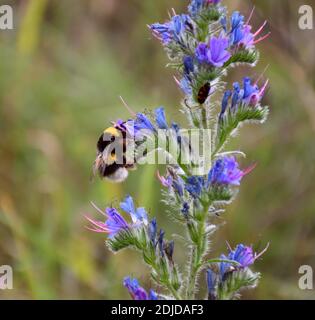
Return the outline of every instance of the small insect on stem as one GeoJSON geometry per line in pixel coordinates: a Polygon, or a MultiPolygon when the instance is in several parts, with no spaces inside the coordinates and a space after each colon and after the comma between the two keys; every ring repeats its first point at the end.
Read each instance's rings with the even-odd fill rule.
{"type": "Polygon", "coordinates": [[[203,104],[207,99],[210,93],[211,87],[210,83],[208,82],[206,82],[199,90],[197,97],[197,101],[201,104],[203,104]]]}

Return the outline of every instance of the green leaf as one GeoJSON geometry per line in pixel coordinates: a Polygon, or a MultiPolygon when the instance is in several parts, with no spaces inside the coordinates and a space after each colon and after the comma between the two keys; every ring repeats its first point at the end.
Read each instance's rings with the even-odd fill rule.
{"type": "Polygon", "coordinates": [[[210,264],[217,263],[227,263],[237,266],[241,265],[240,264],[240,263],[236,261],[227,259],[222,259],[216,258],[218,259],[211,259],[206,262],[210,264]]]}

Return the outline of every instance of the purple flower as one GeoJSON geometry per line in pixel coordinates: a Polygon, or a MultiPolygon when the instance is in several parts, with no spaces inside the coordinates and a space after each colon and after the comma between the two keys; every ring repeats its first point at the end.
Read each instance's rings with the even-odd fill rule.
{"type": "Polygon", "coordinates": [[[251,266],[254,262],[266,252],[269,246],[269,243],[267,246],[262,252],[258,254],[254,253],[252,247],[246,246],[242,244],[238,244],[234,250],[230,249],[229,256],[221,255],[220,259],[225,260],[230,260],[231,262],[223,262],[223,261],[219,263],[219,271],[221,280],[224,281],[227,273],[236,271],[237,270],[251,266]]]}
{"type": "Polygon", "coordinates": [[[208,62],[208,57],[207,55],[208,51],[208,47],[206,43],[200,43],[196,49],[196,57],[200,63],[204,63],[208,62]]]}
{"type": "Polygon", "coordinates": [[[125,277],[127,278],[124,278],[123,284],[128,290],[133,300],[158,300],[157,294],[152,290],[149,291],[149,295],[147,292],[147,291],[140,286],[137,279],[132,279],[129,277],[125,277]]]}
{"type": "Polygon", "coordinates": [[[227,38],[225,38],[221,36],[217,38],[213,36],[210,40],[209,49],[207,54],[209,62],[213,65],[217,67],[222,67],[226,61],[227,62],[230,59],[231,55],[227,50],[229,46],[229,42],[227,38]]]}
{"type": "Polygon", "coordinates": [[[252,247],[242,245],[244,244],[239,244],[234,251],[231,251],[228,256],[228,259],[239,263],[240,266],[244,268],[249,266],[253,264],[256,258],[252,248],[252,247]]]}
{"type": "Polygon", "coordinates": [[[240,170],[237,162],[235,157],[229,157],[225,157],[217,160],[216,161],[213,166],[208,175],[208,181],[210,184],[227,185],[240,185],[241,179],[242,181],[243,176],[249,172],[248,170],[244,171],[240,170]]]}
{"type": "Polygon", "coordinates": [[[94,220],[86,216],[86,219],[91,223],[92,227],[90,228],[88,227],[89,230],[99,233],[106,233],[110,236],[108,237],[111,238],[121,231],[129,229],[130,227],[123,217],[122,217],[116,209],[112,208],[106,208],[104,212],[98,208],[93,204],[94,207],[103,215],[108,219],[105,222],[94,220]]]}
{"type": "Polygon", "coordinates": [[[141,207],[142,208],[135,208],[133,200],[131,196],[127,196],[124,201],[120,203],[120,208],[124,211],[130,214],[131,217],[134,224],[135,225],[143,224],[146,225],[148,224],[148,220],[147,213],[145,209],[141,207]]]}
{"type": "Polygon", "coordinates": [[[256,38],[260,35],[267,23],[267,21],[265,21],[261,27],[254,33],[251,32],[252,28],[253,27],[247,24],[243,26],[242,33],[243,37],[242,38],[239,42],[239,45],[247,49],[251,49],[252,48],[258,43],[266,39],[270,34],[270,32],[269,32],[265,35],[258,38],[258,39],[256,38]]]}
{"type": "Polygon", "coordinates": [[[206,3],[211,4],[217,5],[218,4],[222,1],[220,0],[206,0],[206,3]]]}
{"type": "Polygon", "coordinates": [[[252,85],[250,78],[246,77],[245,79],[244,77],[244,81],[243,88],[244,86],[242,101],[246,104],[255,105],[260,102],[264,95],[269,82],[268,79],[265,83],[261,89],[260,90],[257,84],[252,85]]]}
{"type": "Polygon", "coordinates": [[[166,175],[166,177],[160,175],[159,170],[157,173],[157,177],[160,182],[161,182],[162,186],[169,188],[172,186],[173,180],[172,176],[169,174],[166,175]]]}
{"type": "Polygon", "coordinates": [[[229,40],[221,35],[221,36],[217,37],[213,36],[210,40],[208,46],[204,43],[199,44],[196,50],[196,57],[200,63],[208,63],[216,67],[221,67],[230,59],[231,55],[227,50],[229,47],[229,40]]]}

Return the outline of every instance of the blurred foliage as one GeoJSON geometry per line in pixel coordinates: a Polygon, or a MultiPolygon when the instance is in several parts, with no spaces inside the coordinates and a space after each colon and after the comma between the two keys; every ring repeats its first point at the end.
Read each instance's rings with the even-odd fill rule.
{"type": "MultiPolygon", "coordinates": [[[[114,256],[106,248],[102,237],[87,231],[83,214],[96,214],[90,206],[90,200],[101,206],[116,202],[129,192],[153,214],[157,215],[159,223],[170,234],[178,227],[169,221],[163,212],[167,209],[160,202],[160,188],[155,178],[155,167],[142,167],[132,173],[125,184],[115,185],[96,179],[90,183],[91,166],[95,155],[95,142],[100,133],[112,120],[129,117],[118,97],[122,96],[135,111],[164,104],[172,118],[181,118],[178,108],[181,95],[172,78],[172,71],[164,68],[167,61],[163,51],[157,42],[153,40],[145,26],[149,23],[166,19],[170,4],[179,12],[185,7],[187,1],[151,0],[70,0],[66,1],[52,0],[14,0],[14,31],[0,31],[0,159],[0,264],[11,264],[14,269],[14,291],[0,291],[0,297],[41,299],[58,298],[128,298],[122,284],[122,278],[128,274],[137,276],[149,286],[148,273],[136,254],[126,251],[114,256]]],[[[260,286],[246,298],[254,299],[315,298],[315,292],[303,292],[298,289],[298,267],[302,264],[311,264],[315,269],[315,189],[314,178],[315,148],[314,144],[315,122],[315,54],[314,31],[300,31],[297,26],[299,1],[231,1],[225,1],[233,9],[238,9],[249,14],[253,5],[257,7],[252,23],[258,27],[267,17],[273,35],[260,46],[262,59],[255,71],[243,68],[237,70],[227,79],[229,83],[245,74],[257,76],[269,65],[265,76],[271,78],[271,86],[266,99],[271,108],[270,120],[263,126],[246,126],[241,131],[241,135],[231,143],[247,152],[249,158],[244,161],[244,166],[253,161],[259,162],[256,170],[244,180],[239,196],[222,221],[227,221],[214,240],[213,257],[226,250],[225,242],[253,244],[258,249],[270,241],[271,247],[255,268],[263,274],[260,286]]],[[[185,255],[180,238],[177,242],[176,259],[184,263],[185,255]]]]}

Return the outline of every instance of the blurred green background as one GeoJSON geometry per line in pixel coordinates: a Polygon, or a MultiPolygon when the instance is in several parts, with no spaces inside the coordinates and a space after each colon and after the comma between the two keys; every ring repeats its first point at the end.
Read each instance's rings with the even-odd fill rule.
{"type": "MultiPolygon", "coordinates": [[[[173,71],[165,68],[167,59],[159,43],[152,38],[145,25],[158,21],[164,21],[171,6],[178,12],[183,11],[188,2],[181,0],[23,0],[17,1],[7,0],[0,3],[14,6],[14,30],[0,32],[0,265],[9,264],[14,268],[14,290],[0,291],[0,298],[62,299],[85,298],[108,299],[129,298],[121,282],[125,275],[137,276],[146,287],[150,287],[149,272],[140,262],[138,254],[126,250],[114,256],[104,246],[104,237],[85,230],[84,214],[96,215],[90,204],[92,200],[102,207],[120,199],[129,192],[139,204],[158,217],[159,225],[166,229],[169,236],[179,228],[164,215],[165,208],[160,201],[160,187],[155,178],[155,167],[145,166],[132,173],[126,183],[117,185],[97,179],[90,183],[91,166],[95,156],[95,143],[101,131],[113,120],[130,116],[118,98],[121,94],[133,109],[139,111],[165,104],[170,117],[180,119],[178,108],[181,95],[172,78],[173,71]]],[[[273,35],[261,45],[261,60],[256,69],[238,68],[226,79],[230,82],[247,74],[256,76],[269,65],[266,75],[272,82],[265,101],[272,107],[269,121],[263,126],[246,126],[232,144],[248,153],[246,164],[257,161],[258,165],[254,172],[245,179],[237,199],[228,209],[224,219],[227,223],[215,236],[212,255],[216,256],[226,249],[225,239],[234,245],[239,242],[256,245],[271,242],[270,249],[254,267],[264,274],[260,286],[244,296],[250,299],[315,299],[315,291],[301,291],[298,287],[298,266],[309,263],[315,269],[315,174],[314,170],[315,154],[314,135],[315,129],[315,31],[298,30],[298,7],[305,2],[284,0],[246,1],[225,1],[231,10],[238,8],[247,16],[255,4],[256,10],[253,23],[256,28],[267,18],[273,35]]],[[[177,241],[176,259],[183,265],[185,257],[182,243],[177,241]]],[[[315,7],[315,0],[306,1],[315,7]]]]}

